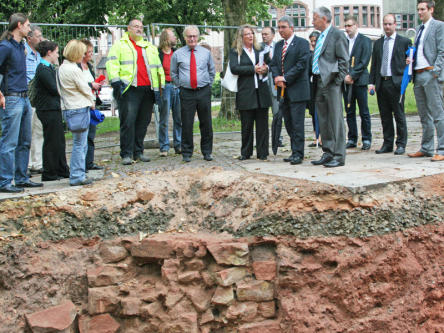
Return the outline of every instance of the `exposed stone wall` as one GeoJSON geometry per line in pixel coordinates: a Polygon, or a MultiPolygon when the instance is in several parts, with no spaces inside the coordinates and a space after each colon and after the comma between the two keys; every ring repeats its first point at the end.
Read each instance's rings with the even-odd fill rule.
{"type": "MultiPolygon", "coordinates": [[[[436,226],[428,226],[388,235],[365,238],[315,238],[303,240],[293,237],[235,239],[225,234],[159,234],[140,240],[135,237],[94,243],[84,254],[89,253],[83,260],[73,252],[61,248],[69,265],[69,258],[75,258],[79,265],[70,268],[81,276],[87,276],[84,296],[69,302],[60,302],[58,306],[25,316],[29,327],[35,332],[111,333],[116,332],[134,333],[145,332],[229,333],[326,332],[444,332],[444,260],[444,224],[436,226]]],[[[31,293],[31,289],[24,290],[17,284],[15,293],[31,293]]],[[[37,263],[37,254],[32,254],[27,261],[37,263]]],[[[39,275],[27,275],[30,282],[39,275]]],[[[63,281],[55,281],[62,290],[63,281]]],[[[28,302],[37,302],[30,297],[28,302]]]]}

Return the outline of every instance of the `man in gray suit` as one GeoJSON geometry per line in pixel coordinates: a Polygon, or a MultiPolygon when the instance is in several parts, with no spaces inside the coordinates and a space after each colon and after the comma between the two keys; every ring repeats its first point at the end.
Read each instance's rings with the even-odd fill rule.
{"type": "Polygon", "coordinates": [[[314,10],[313,19],[313,24],[316,30],[321,31],[314,51],[312,69],[313,75],[316,85],[316,90],[315,101],[318,114],[322,144],[323,155],[321,159],[311,162],[315,165],[323,165],[326,167],[336,167],[345,165],[345,130],[342,105],[342,99],[341,86],[348,71],[348,65],[349,55],[347,41],[344,33],[331,25],[331,11],[325,7],[319,7],[314,10]]]}
{"type": "Polygon", "coordinates": [[[415,40],[416,52],[413,65],[414,69],[414,92],[423,131],[421,146],[420,150],[407,156],[414,158],[421,157],[432,157],[431,161],[444,161],[444,115],[442,85],[444,81],[444,22],[432,19],[435,5],[435,1],[425,0],[419,0],[417,6],[419,18],[423,22],[417,29],[417,35],[415,40]],[[437,146],[436,153],[433,157],[434,145],[434,134],[435,128],[437,135],[437,146]]]}
{"type": "MultiPolygon", "coordinates": [[[[280,122],[278,119],[277,126],[277,130],[279,134],[279,144],[278,142],[279,148],[283,146],[281,133],[282,127],[282,114],[277,115],[279,112],[279,103],[277,99],[277,90],[274,84],[271,71],[268,71],[268,82],[270,93],[272,97],[272,111],[273,117],[280,117],[280,122]]],[[[262,37],[263,41],[262,45],[264,49],[264,53],[267,54],[268,52],[268,62],[270,62],[273,57],[276,43],[274,41],[275,33],[275,29],[272,27],[264,27],[261,32],[262,37]]]]}

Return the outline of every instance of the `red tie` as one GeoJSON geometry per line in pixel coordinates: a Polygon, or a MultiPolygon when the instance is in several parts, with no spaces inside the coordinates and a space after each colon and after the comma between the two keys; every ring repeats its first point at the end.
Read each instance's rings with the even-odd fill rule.
{"type": "Polygon", "coordinates": [[[196,89],[197,87],[197,68],[196,61],[194,53],[194,49],[191,49],[190,66],[190,84],[192,89],[196,89]]]}
{"type": "Polygon", "coordinates": [[[281,62],[282,70],[282,74],[284,74],[284,61],[286,53],[287,47],[287,41],[285,41],[282,51],[281,62]]]}

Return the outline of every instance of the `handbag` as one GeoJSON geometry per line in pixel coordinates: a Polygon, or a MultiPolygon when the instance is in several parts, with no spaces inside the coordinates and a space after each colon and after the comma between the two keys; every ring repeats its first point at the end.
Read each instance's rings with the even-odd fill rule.
{"type": "Polygon", "coordinates": [[[90,122],[90,115],[89,108],[82,108],[78,109],[70,110],[65,110],[64,113],[64,117],[67,124],[68,128],[71,132],[81,132],[85,131],[89,128],[90,122]]]}
{"type": "MultiPolygon", "coordinates": [[[[236,75],[232,74],[230,67],[230,62],[228,62],[225,75],[221,81],[221,85],[226,89],[232,92],[237,92],[238,90],[237,85],[238,75],[236,75]]],[[[240,63],[240,56],[238,56],[238,63],[240,63]]]]}
{"type": "MultiPolygon", "coordinates": [[[[89,107],[84,108],[74,109],[69,110],[65,110],[63,113],[68,129],[72,132],[81,132],[85,131],[89,128],[90,122],[90,116],[89,107]]],[[[65,106],[66,104],[63,97],[63,95],[61,92],[61,84],[59,76],[59,71],[58,69],[56,74],[57,82],[57,89],[61,98],[61,101],[65,106]]]]}

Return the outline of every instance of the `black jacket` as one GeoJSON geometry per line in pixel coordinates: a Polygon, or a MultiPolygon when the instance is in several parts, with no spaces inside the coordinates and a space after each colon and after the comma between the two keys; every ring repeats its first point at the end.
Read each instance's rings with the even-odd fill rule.
{"type": "MultiPolygon", "coordinates": [[[[390,65],[392,73],[392,80],[397,89],[399,89],[398,93],[400,93],[401,84],[404,71],[406,64],[406,52],[409,47],[412,43],[411,40],[398,34],[397,34],[395,39],[391,61],[390,65]]],[[[375,85],[376,91],[378,91],[380,86],[381,81],[381,77],[380,73],[382,64],[383,53],[383,49],[384,37],[382,37],[375,42],[372,55],[371,69],[370,74],[369,84],[375,85]]]]}
{"type": "Polygon", "coordinates": [[[371,58],[372,50],[371,40],[367,37],[359,33],[358,34],[352,50],[350,55],[349,66],[349,74],[352,78],[355,86],[364,86],[368,85],[369,79],[369,73],[367,68],[371,58]]]}
{"type": "Polygon", "coordinates": [[[256,61],[254,65],[250,58],[243,49],[239,62],[237,50],[231,48],[229,56],[230,69],[233,74],[238,76],[237,84],[238,88],[238,92],[236,94],[236,105],[238,110],[251,110],[261,108],[266,108],[270,107],[272,103],[269,88],[267,82],[262,81],[255,72],[255,66],[259,61],[259,51],[254,49],[256,61]],[[257,96],[254,77],[257,76],[259,101],[257,96]]]}
{"type": "Polygon", "coordinates": [[[56,70],[52,67],[47,66],[41,63],[37,67],[34,80],[35,80],[36,97],[35,106],[36,110],[41,111],[61,111],[60,100],[60,96],[57,89],[56,78],[56,70]]]}
{"type": "MultiPolygon", "coordinates": [[[[291,102],[304,102],[310,100],[309,73],[310,50],[308,41],[295,35],[291,43],[287,48],[284,60],[284,75],[286,82],[286,86],[285,93],[291,102]]],[[[273,80],[278,76],[282,75],[281,57],[284,44],[284,39],[276,43],[272,61],[270,67],[272,71],[273,80]]],[[[280,88],[278,88],[278,96],[280,96],[280,88]]]]}

